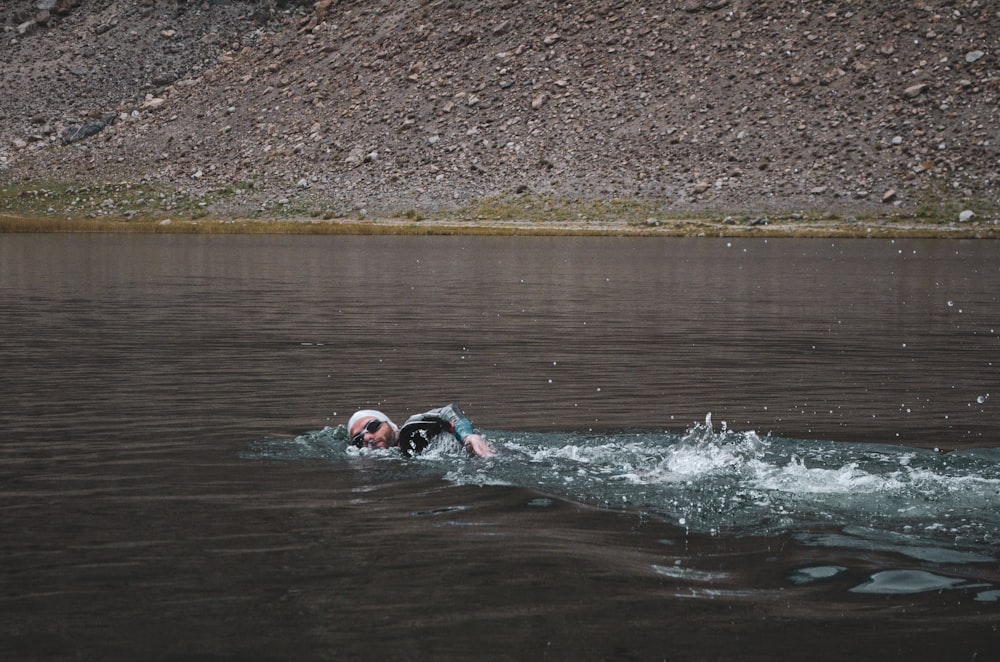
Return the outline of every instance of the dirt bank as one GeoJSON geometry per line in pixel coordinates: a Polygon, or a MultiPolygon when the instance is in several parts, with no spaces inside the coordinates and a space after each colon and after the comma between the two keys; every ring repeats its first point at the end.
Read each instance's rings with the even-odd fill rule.
{"type": "Polygon", "coordinates": [[[541,222],[545,211],[632,204],[636,226],[692,216],[735,225],[775,225],[773,217],[846,221],[852,216],[908,223],[932,220],[962,229],[958,214],[970,209],[973,223],[990,232],[1000,213],[1000,6],[984,0],[944,0],[835,3],[812,0],[676,0],[655,4],[607,0],[575,4],[505,0],[410,2],[147,2],[0,1],[4,63],[0,89],[0,178],[4,191],[0,211],[85,217],[408,218],[488,221],[487,208],[516,216],[519,204],[529,208],[520,221],[541,222]]]}

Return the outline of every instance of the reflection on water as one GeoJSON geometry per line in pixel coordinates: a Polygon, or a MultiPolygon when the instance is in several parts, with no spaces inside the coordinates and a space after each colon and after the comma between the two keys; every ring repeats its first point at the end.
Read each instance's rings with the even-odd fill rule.
{"type": "Polygon", "coordinates": [[[998,448],[996,365],[1000,246],[996,242],[323,237],[0,236],[0,513],[0,659],[386,658],[711,658],[840,657],[847,654],[987,659],[996,651],[998,448]],[[397,419],[454,400],[503,451],[495,461],[471,461],[446,449],[408,462],[390,454],[345,452],[341,425],[356,407],[378,405],[397,419]]]}

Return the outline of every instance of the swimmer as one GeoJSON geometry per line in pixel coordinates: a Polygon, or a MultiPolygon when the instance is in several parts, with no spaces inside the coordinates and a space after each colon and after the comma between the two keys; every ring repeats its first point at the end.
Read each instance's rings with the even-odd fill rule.
{"type": "Polygon", "coordinates": [[[406,455],[420,453],[438,434],[449,433],[455,437],[469,453],[479,457],[491,457],[496,454],[489,443],[479,434],[474,432],[471,422],[455,403],[409,417],[401,427],[396,426],[383,412],[373,409],[359,410],[352,415],[347,426],[351,442],[355,447],[387,448],[398,447],[406,455]]]}

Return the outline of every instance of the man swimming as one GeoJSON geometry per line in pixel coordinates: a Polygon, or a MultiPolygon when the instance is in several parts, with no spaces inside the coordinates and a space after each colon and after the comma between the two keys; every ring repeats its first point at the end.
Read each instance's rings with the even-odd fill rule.
{"type": "Polygon", "coordinates": [[[479,434],[474,432],[471,422],[455,403],[409,417],[401,427],[397,427],[383,412],[372,409],[359,410],[352,415],[347,425],[351,443],[357,447],[385,448],[398,447],[407,456],[423,451],[433,438],[443,433],[450,433],[472,454],[481,457],[490,457],[496,454],[487,441],[479,434]]]}

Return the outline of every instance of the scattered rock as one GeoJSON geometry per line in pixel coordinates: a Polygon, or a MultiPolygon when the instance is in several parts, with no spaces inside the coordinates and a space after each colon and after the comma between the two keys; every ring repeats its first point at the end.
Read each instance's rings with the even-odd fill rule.
{"type": "Polygon", "coordinates": [[[66,145],[79,141],[94,135],[100,132],[114,121],[117,117],[117,113],[113,112],[109,112],[102,115],[100,119],[94,120],[79,126],[69,127],[62,132],[61,137],[63,144],[66,145]]]}
{"type": "Polygon", "coordinates": [[[454,206],[523,189],[540,196],[601,199],[641,197],[663,204],[668,213],[710,209],[824,208],[839,217],[892,204],[904,210],[936,187],[984,208],[1000,202],[995,130],[1000,94],[992,69],[991,36],[1000,32],[999,16],[982,0],[974,13],[962,2],[862,4],[847,9],[814,3],[801,16],[784,0],[684,0],[653,9],[636,1],[567,4],[556,13],[536,3],[483,0],[470,13],[456,2],[406,3],[372,0],[360,11],[351,3],[306,1],[82,3],[78,0],[19,0],[2,12],[7,26],[0,59],[7,75],[0,85],[0,160],[20,180],[44,179],[53,170],[73,182],[109,177],[105,163],[146,182],[203,189],[223,181],[254,180],[259,186],[243,195],[268,208],[295,186],[301,172],[323,172],[319,179],[308,178],[310,194],[378,214],[386,207],[454,206]],[[65,119],[94,109],[117,108],[123,113],[112,137],[91,141],[86,150],[45,149],[53,140],[76,141],[103,125],[65,127],[65,119]],[[58,125],[45,135],[40,125],[58,125]]]}
{"type": "Polygon", "coordinates": [[[54,3],[49,0],[45,2],[46,5],[53,3],[54,7],[46,7],[55,12],[57,15],[64,16],[68,15],[71,11],[79,7],[82,1],[83,0],[58,0],[54,3]]]}
{"type": "Polygon", "coordinates": [[[154,76],[151,81],[154,86],[163,87],[173,84],[177,80],[177,76],[171,73],[162,73],[154,76]]]}
{"type": "Polygon", "coordinates": [[[692,13],[703,11],[714,11],[723,8],[729,4],[729,0],[688,0],[684,6],[684,10],[687,12],[692,13]]]}
{"type": "Polygon", "coordinates": [[[970,210],[963,210],[959,215],[959,222],[966,222],[970,221],[975,218],[975,214],[970,210]]]}
{"type": "Polygon", "coordinates": [[[344,160],[344,163],[348,165],[359,165],[365,159],[365,151],[360,147],[354,147],[344,160]]]}

